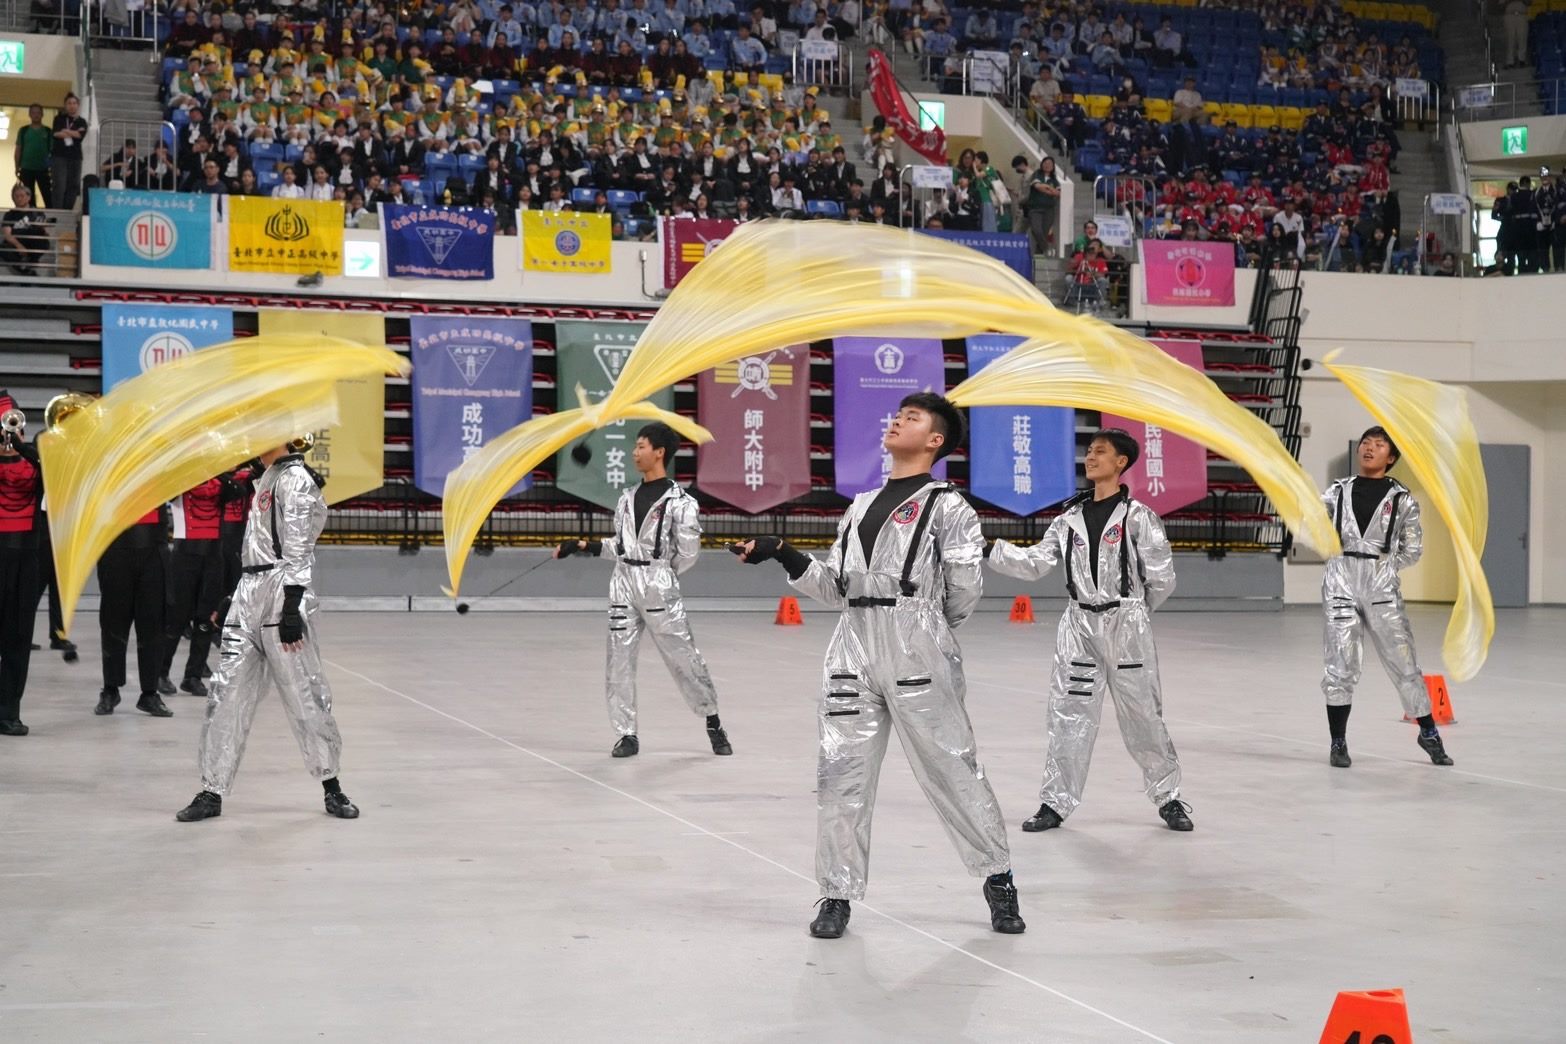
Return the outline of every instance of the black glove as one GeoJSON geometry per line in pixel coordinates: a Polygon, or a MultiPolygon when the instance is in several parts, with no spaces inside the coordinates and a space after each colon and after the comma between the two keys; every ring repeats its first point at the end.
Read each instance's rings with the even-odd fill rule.
{"type": "Polygon", "coordinates": [[[579,550],[578,546],[579,542],[576,538],[561,541],[557,550],[556,557],[562,559],[570,556],[579,550]]]}
{"type": "MultiPolygon", "coordinates": [[[[807,571],[812,560],[810,556],[796,549],[780,538],[769,536],[753,538],[753,549],[743,559],[748,565],[774,559],[783,564],[791,580],[797,579],[807,571]]],[[[739,555],[745,554],[738,544],[730,547],[732,553],[739,555]]]]}
{"type": "Polygon", "coordinates": [[[988,560],[991,556],[995,543],[993,540],[986,543],[983,549],[982,556],[984,560],[988,560]]]}
{"type": "Polygon", "coordinates": [[[602,551],[603,544],[602,540],[590,539],[585,541],[586,546],[584,553],[594,557],[600,556],[602,551]]]}
{"type": "Polygon", "coordinates": [[[305,622],[300,608],[305,587],[296,585],[285,586],[285,599],[282,614],[279,621],[278,634],[280,642],[286,645],[301,641],[305,634],[305,622]]]}
{"type": "Polygon", "coordinates": [[[742,546],[743,542],[731,545],[731,552],[742,557],[747,564],[756,564],[777,558],[780,549],[783,545],[783,541],[779,538],[770,536],[761,536],[752,539],[753,548],[747,554],[742,546]]]}

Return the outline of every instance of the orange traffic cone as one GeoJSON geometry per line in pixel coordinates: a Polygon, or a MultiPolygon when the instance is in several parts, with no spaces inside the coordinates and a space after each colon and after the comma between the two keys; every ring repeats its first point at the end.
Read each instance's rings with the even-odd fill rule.
{"type": "Polygon", "coordinates": [[[1344,991],[1338,994],[1320,1039],[1320,1044],[1413,1044],[1403,989],[1344,991]]]}
{"type": "Polygon", "coordinates": [[[792,626],[803,625],[802,615],[797,599],[791,596],[785,596],[780,599],[774,623],[778,625],[792,626]]]}
{"type": "MultiPolygon", "coordinates": [[[[1430,700],[1432,717],[1437,724],[1445,725],[1457,723],[1443,674],[1427,675],[1423,677],[1430,700]]],[[[1410,723],[1414,720],[1405,714],[1403,720],[1410,723]]]]}
{"type": "Polygon", "coordinates": [[[1034,623],[1033,603],[1030,596],[1020,595],[1015,598],[1009,616],[1009,622],[1028,623],[1034,623]]]}

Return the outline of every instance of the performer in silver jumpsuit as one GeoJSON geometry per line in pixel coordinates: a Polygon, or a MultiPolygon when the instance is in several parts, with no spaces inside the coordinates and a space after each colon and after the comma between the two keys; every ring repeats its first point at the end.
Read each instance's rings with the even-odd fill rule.
{"type": "Polygon", "coordinates": [[[1180,766],[1162,717],[1159,673],[1150,615],[1175,589],[1171,550],[1160,520],[1150,508],[1132,499],[1119,477],[1140,455],[1135,439],[1119,428],[1096,433],[1085,456],[1084,472],[1095,487],[1071,499],[1038,543],[1025,549],[997,539],[988,554],[989,565],[1000,573],[1035,581],[1064,562],[1069,602],[1058,627],[1049,703],[1049,744],[1038,812],[1023,824],[1023,831],[1034,832],[1058,827],[1078,806],[1086,783],[1105,690],[1112,695],[1124,744],[1142,770],[1146,793],[1172,831],[1191,831],[1189,807],[1179,800],[1180,766]]]}
{"type": "Polygon", "coordinates": [[[931,480],[931,466],[961,443],[964,424],[960,412],[942,396],[922,392],[904,399],[883,440],[894,467],[883,489],[857,495],[839,526],[837,538],[825,561],[807,555],[775,537],[761,537],[732,548],[749,563],[776,557],[787,568],[793,588],[842,613],[827,650],[819,712],[817,875],[823,897],[809,933],[822,939],[842,936],[849,919],[851,902],[866,893],[872,817],[882,759],[894,728],[917,778],[971,875],[984,877],[993,930],[1011,935],[1023,932],[1002,813],[977,755],[972,728],[965,707],[965,676],[954,630],[972,614],[981,596],[983,542],[976,511],[949,484],[931,480]]]}
{"type": "Polygon", "coordinates": [[[357,818],[359,810],[340,789],[338,778],[341,738],[331,711],[331,692],[323,672],[315,627],[318,605],[312,589],[315,544],[325,526],[327,511],[318,476],[307,466],[301,453],[310,446],[308,436],[260,455],[264,472],[257,480],[244,534],[241,578],[222,621],[219,665],[211,681],[200,752],[203,791],[175,818],[188,822],[219,816],[238,769],[257,706],[269,685],[275,683],[309,771],[324,787],[326,812],[341,819],[357,818]]]}
{"type": "Polygon", "coordinates": [[[1397,689],[1406,715],[1419,723],[1418,743],[1435,765],[1453,765],[1432,717],[1430,700],[1416,657],[1412,633],[1401,596],[1398,572],[1416,563],[1423,554],[1419,504],[1406,488],[1386,473],[1401,455],[1385,429],[1375,425],[1363,434],[1356,449],[1360,475],[1334,481],[1322,499],[1338,530],[1344,553],[1327,561],[1323,579],[1323,605],[1325,616],[1323,692],[1326,700],[1331,745],[1328,762],[1338,768],[1352,765],[1346,743],[1346,727],[1354,689],[1360,678],[1363,653],[1362,631],[1368,631],[1383,665],[1397,689]]]}
{"type": "Polygon", "coordinates": [[[620,737],[610,754],[618,758],[638,754],[636,670],[637,650],[643,634],[649,634],[692,712],[704,718],[713,754],[728,756],[733,751],[718,714],[716,692],[705,660],[695,645],[677,578],[695,564],[700,550],[701,528],[697,501],[667,475],[680,442],[678,434],[667,425],[657,421],[641,428],[631,456],[643,482],[621,493],[614,516],[614,536],[607,541],[566,540],[555,551],[557,559],[581,552],[616,562],[610,581],[607,642],[606,697],[610,720],[620,737]]]}

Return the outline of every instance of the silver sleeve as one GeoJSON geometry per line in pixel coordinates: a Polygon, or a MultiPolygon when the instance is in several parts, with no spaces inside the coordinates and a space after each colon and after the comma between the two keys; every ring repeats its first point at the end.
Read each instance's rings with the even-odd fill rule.
{"type": "Polygon", "coordinates": [[[286,467],[278,476],[273,491],[276,519],[277,536],[280,548],[278,568],[283,586],[311,586],[313,582],[314,548],[313,511],[320,492],[305,467],[286,467]]]}
{"type": "Polygon", "coordinates": [[[1139,570],[1144,586],[1144,597],[1150,610],[1155,610],[1174,592],[1176,581],[1170,545],[1160,518],[1150,508],[1136,503],[1132,523],[1139,563],[1139,570]]]}
{"type": "Polygon", "coordinates": [[[938,527],[935,538],[939,552],[945,592],[943,607],[945,617],[952,628],[957,628],[972,614],[982,596],[983,578],[983,538],[979,519],[972,505],[960,495],[954,493],[943,498],[940,503],[941,513],[931,522],[938,527]]]}
{"type": "Polygon", "coordinates": [[[812,556],[812,562],[804,574],[789,581],[792,587],[830,609],[841,610],[847,607],[847,595],[838,585],[838,578],[842,575],[843,561],[843,534],[851,523],[852,511],[846,511],[842,517],[832,546],[825,560],[812,556]]]}
{"type": "Polygon", "coordinates": [[[1054,520],[1040,541],[1027,548],[1020,547],[1002,539],[997,539],[992,547],[988,562],[991,568],[1002,574],[1029,581],[1035,581],[1041,579],[1060,563],[1063,531],[1067,528],[1062,514],[1054,520]]]}
{"type": "Polygon", "coordinates": [[[671,509],[672,516],[670,530],[672,549],[672,566],[676,574],[682,574],[695,564],[699,555],[702,530],[697,503],[693,497],[685,496],[676,499],[671,509]]]}
{"type": "Polygon", "coordinates": [[[1394,543],[1392,558],[1392,564],[1395,571],[1399,572],[1412,566],[1419,561],[1422,555],[1422,529],[1420,508],[1418,502],[1411,493],[1403,499],[1403,507],[1399,519],[1399,531],[1394,543]]]}

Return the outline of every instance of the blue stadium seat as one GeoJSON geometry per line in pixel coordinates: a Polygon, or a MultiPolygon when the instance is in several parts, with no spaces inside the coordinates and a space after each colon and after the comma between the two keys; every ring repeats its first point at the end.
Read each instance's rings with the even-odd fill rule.
{"type": "Polygon", "coordinates": [[[267,170],[265,171],[257,170],[256,175],[257,181],[259,186],[268,193],[281,182],[281,176],[274,170],[267,170]]]}
{"type": "Polygon", "coordinates": [[[572,188],[570,195],[570,199],[573,204],[590,204],[594,202],[596,190],[591,188],[572,188]]]}
{"type": "Polygon", "coordinates": [[[458,170],[466,180],[472,181],[477,174],[486,168],[486,157],[482,154],[465,153],[458,157],[458,170]]]}
{"type": "Polygon", "coordinates": [[[283,146],[276,143],[266,143],[264,144],[251,144],[249,151],[252,162],[258,163],[264,160],[274,164],[282,161],[285,154],[283,146]]]}
{"type": "Polygon", "coordinates": [[[807,214],[835,217],[840,216],[841,209],[838,203],[832,200],[819,199],[806,201],[805,209],[807,214]]]}
{"type": "Polygon", "coordinates": [[[642,199],[641,193],[629,190],[611,189],[607,193],[610,206],[617,209],[624,207],[628,208],[642,199]]]}

